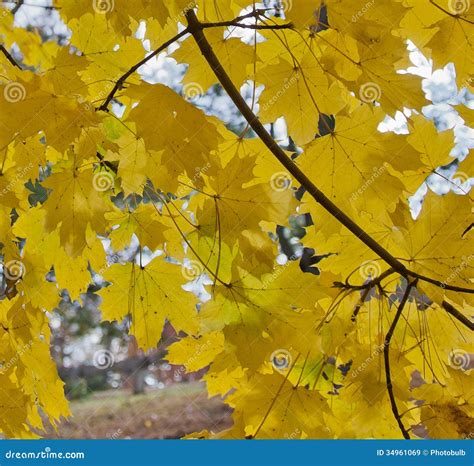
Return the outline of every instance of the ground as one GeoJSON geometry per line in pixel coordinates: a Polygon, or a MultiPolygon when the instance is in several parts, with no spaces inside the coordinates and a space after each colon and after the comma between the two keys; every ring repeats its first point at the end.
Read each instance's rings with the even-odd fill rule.
{"type": "Polygon", "coordinates": [[[179,438],[190,433],[208,429],[216,432],[231,426],[230,409],[218,398],[208,399],[205,389],[202,384],[196,382],[170,386],[163,389],[150,391],[145,394],[132,396],[128,391],[119,390],[96,393],[85,399],[71,402],[72,418],[62,421],[56,433],[51,429],[45,438],[80,439],[125,439],[129,438],[140,439],[160,439],[179,438]]]}

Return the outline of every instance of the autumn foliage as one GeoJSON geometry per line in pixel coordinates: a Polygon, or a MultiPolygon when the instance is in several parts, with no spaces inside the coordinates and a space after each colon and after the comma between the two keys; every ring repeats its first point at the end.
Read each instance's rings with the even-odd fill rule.
{"type": "MultiPolygon", "coordinates": [[[[194,371],[209,367],[203,378],[210,396],[221,396],[233,410],[233,426],[220,438],[461,438],[472,435],[472,383],[469,378],[473,306],[472,207],[470,194],[451,191],[442,197],[429,189],[416,220],[408,200],[437,168],[455,163],[453,130],[440,131],[420,111],[428,103],[417,75],[398,72],[410,66],[406,40],[411,40],[438,68],[454,62],[458,88],[469,86],[473,75],[474,11],[468,1],[374,0],[288,0],[255,5],[250,0],[56,0],[53,5],[71,33],[67,39],[43,41],[38,31],[17,27],[11,10],[2,5],[0,31],[1,254],[3,259],[3,298],[0,302],[0,432],[9,437],[30,437],[43,429],[44,415],[54,424],[70,412],[49,349],[48,311],[57,307],[62,289],[78,301],[93,281],[100,284],[102,318],[110,322],[131,318],[130,332],[145,351],[158,344],[167,320],[183,338],[169,348],[168,360],[194,371]],[[173,87],[145,82],[137,70],[154,57],[167,52],[178,62],[188,66],[182,82],[173,87]],[[311,270],[301,266],[298,254],[279,266],[280,239],[276,228],[306,218],[301,245],[314,252],[311,270]],[[199,107],[197,96],[219,89],[246,120],[239,130],[199,107]],[[405,108],[413,109],[405,134],[378,131],[381,121],[405,108]],[[140,246],[129,262],[110,260],[110,252],[125,249],[135,234],[140,246]],[[284,116],[290,143],[275,140],[271,125],[284,116]],[[182,287],[203,277],[210,299],[200,300],[192,287],[182,287]],[[151,53],[135,32],[144,21],[151,53]],[[244,99],[239,91],[245,83],[255,83],[251,99],[244,99]]],[[[468,157],[457,169],[472,176],[468,157]]],[[[459,112],[468,124],[469,109],[460,105],[459,112]]],[[[215,436],[213,432],[200,432],[197,437],[215,436]]]]}

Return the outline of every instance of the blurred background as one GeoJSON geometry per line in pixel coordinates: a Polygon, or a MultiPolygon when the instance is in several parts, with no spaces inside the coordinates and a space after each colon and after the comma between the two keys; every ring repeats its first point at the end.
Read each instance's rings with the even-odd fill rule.
{"type": "Polygon", "coordinates": [[[59,373],[65,384],[66,395],[71,402],[72,417],[60,425],[57,432],[51,428],[46,437],[53,438],[176,438],[206,429],[218,432],[230,425],[230,409],[218,398],[208,399],[204,385],[198,381],[205,371],[188,374],[182,366],[172,366],[164,360],[167,347],[178,338],[172,326],[166,323],[162,339],[156,349],[145,353],[138,349],[134,338],[127,335],[127,323],[103,323],[97,307],[97,296],[92,294],[84,295],[83,303],[70,302],[65,295],[60,305],[51,315],[53,333],[52,344],[52,354],[57,363],[59,373]]]}

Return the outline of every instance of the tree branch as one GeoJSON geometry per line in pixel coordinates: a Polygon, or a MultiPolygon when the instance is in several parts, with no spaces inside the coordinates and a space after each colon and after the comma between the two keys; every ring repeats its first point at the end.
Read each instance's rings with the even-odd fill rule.
{"type": "Polygon", "coordinates": [[[402,314],[406,303],[407,302],[412,288],[415,286],[416,282],[408,283],[405,292],[399,305],[394,319],[387,334],[386,335],[384,343],[384,359],[386,380],[386,384],[389,395],[392,411],[404,438],[406,439],[410,439],[410,435],[404,426],[398,409],[393,391],[393,387],[391,375],[389,354],[390,350],[390,343],[397,325],[402,314]]]}
{"type": "Polygon", "coordinates": [[[211,67],[222,86],[226,91],[231,99],[255,132],[278,160],[288,171],[307,191],[318,203],[396,271],[403,276],[407,276],[407,270],[403,264],[394,257],[342,211],[328,198],[312,182],[294,163],[274,140],[240,94],[212,49],[204,34],[202,25],[197,18],[194,10],[190,10],[185,14],[188,21],[188,30],[193,36],[204,57],[211,67]]]}
{"type": "Polygon", "coordinates": [[[0,51],[5,55],[8,60],[12,65],[18,67],[19,69],[23,69],[22,68],[20,65],[13,57],[4,46],[5,45],[0,45],[0,51]]]}
{"type": "Polygon", "coordinates": [[[11,11],[12,15],[15,15],[16,13],[21,7],[24,3],[24,0],[19,0],[16,2],[14,2],[15,4],[11,11]]]}
{"type": "Polygon", "coordinates": [[[231,21],[227,21],[214,23],[200,23],[203,29],[219,27],[234,27],[247,29],[258,30],[272,30],[293,29],[294,27],[292,23],[282,24],[269,25],[265,24],[244,24],[236,22],[236,19],[231,21]]]}
{"type": "Polygon", "coordinates": [[[200,23],[202,28],[227,27],[238,27],[252,29],[290,29],[294,27],[291,23],[279,25],[278,24],[272,25],[268,25],[242,24],[241,21],[248,19],[254,18],[258,19],[266,14],[269,9],[255,9],[250,12],[244,15],[234,18],[233,20],[220,22],[212,22],[200,23]]]}
{"type": "Polygon", "coordinates": [[[372,288],[368,287],[363,291],[359,301],[355,307],[351,316],[351,321],[355,323],[358,315],[368,296],[372,288]]]}
{"type": "Polygon", "coordinates": [[[205,36],[203,26],[198,20],[194,11],[190,10],[185,14],[188,22],[188,30],[194,38],[204,57],[214,72],[220,83],[240,112],[254,131],[271,152],[288,171],[305,189],[313,199],[383,260],[396,272],[407,279],[411,277],[432,283],[449,290],[474,294],[474,290],[451,286],[408,270],[404,265],[387,250],[376,241],[364,230],[329,199],[298,167],[286,154],[267,131],[256,115],[247,104],[223,67],[205,36]]]}
{"type": "MultiPolygon", "coordinates": [[[[123,88],[126,80],[142,66],[154,57],[166,49],[175,42],[190,32],[188,28],[187,28],[163,44],[149,55],[133,66],[123,75],[117,80],[113,88],[102,105],[96,110],[101,111],[108,111],[108,106],[118,91],[123,88]]],[[[292,23],[277,25],[268,25],[264,24],[260,25],[248,24],[243,24],[239,22],[243,20],[254,17],[258,18],[267,11],[263,9],[257,9],[245,15],[240,16],[230,21],[218,22],[200,23],[203,29],[219,27],[235,27],[247,29],[262,30],[269,29],[273,30],[278,29],[292,29],[293,27],[292,23]]]]}
{"type": "Polygon", "coordinates": [[[361,285],[351,285],[347,279],[345,283],[339,282],[334,282],[334,287],[357,291],[357,290],[361,291],[365,290],[370,289],[378,285],[386,278],[394,274],[396,270],[388,269],[373,279],[361,285]]]}
{"type": "MultiPolygon", "coordinates": [[[[392,271],[398,272],[402,276],[406,278],[411,277],[428,282],[448,290],[466,293],[474,293],[474,290],[448,285],[441,282],[408,270],[400,261],[393,256],[341,210],[314,185],[310,179],[299,169],[274,140],[245,101],[218,60],[204,34],[204,28],[230,24],[234,25],[245,18],[258,16],[262,13],[259,9],[249,14],[239,17],[230,22],[224,23],[209,23],[201,24],[192,9],[185,14],[189,24],[187,28],[166,42],[145,58],[133,66],[122,76],[118,79],[114,87],[98,110],[107,111],[110,103],[118,91],[123,88],[125,81],[144,64],[167,48],[175,42],[189,33],[193,36],[204,57],[210,65],[219,81],[248,123],[272,153],[289,172],[323,208],[333,216],[390,266],[392,271]]],[[[473,330],[473,323],[450,305],[444,307],[447,312],[471,330],[473,330]]],[[[14,65],[20,67],[4,47],[0,46],[2,51],[14,65]]]]}
{"type": "Polygon", "coordinates": [[[474,324],[469,318],[464,315],[448,302],[447,301],[443,301],[442,305],[443,307],[446,311],[448,313],[462,323],[471,330],[474,330],[474,324]]]}
{"type": "Polygon", "coordinates": [[[188,34],[188,30],[187,28],[164,43],[158,48],[139,62],[134,65],[123,75],[117,80],[112,90],[109,94],[104,102],[97,110],[100,111],[108,111],[108,107],[110,103],[113,99],[115,95],[119,90],[123,88],[126,80],[142,66],[154,57],[160,53],[165,50],[171,45],[178,40],[188,34]]]}
{"type": "Polygon", "coordinates": [[[463,293],[472,294],[474,293],[474,289],[465,288],[447,284],[438,280],[433,279],[417,273],[416,272],[408,271],[409,275],[422,281],[428,282],[446,290],[463,293]]]}

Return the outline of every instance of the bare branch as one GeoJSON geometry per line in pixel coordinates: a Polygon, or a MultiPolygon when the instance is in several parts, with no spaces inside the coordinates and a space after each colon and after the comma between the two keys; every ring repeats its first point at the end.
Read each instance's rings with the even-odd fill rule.
{"type": "Polygon", "coordinates": [[[398,409],[393,391],[393,387],[390,366],[390,359],[389,355],[390,349],[390,343],[406,303],[408,300],[410,293],[416,282],[408,283],[405,292],[399,305],[394,319],[387,334],[386,335],[384,343],[384,359],[386,380],[386,384],[390,400],[392,411],[404,438],[406,439],[410,439],[410,435],[404,426],[398,409]]]}
{"type": "Polygon", "coordinates": [[[429,282],[445,289],[467,293],[474,293],[474,290],[447,285],[441,282],[408,270],[402,262],[396,258],[387,250],[376,241],[364,230],[329,199],[298,167],[286,154],[267,131],[256,115],[247,104],[221,64],[204,34],[203,26],[198,20],[194,11],[190,10],[186,14],[188,25],[188,30],[194,37],[204,57],[214,72],[220,83],[253,130],[272,153],[288,171],[306,190],[313,198],[317,202],[368,247],[382,259],[396,272],[407,279],[413,278],[429,282]]]}
{"type": "Polygon", "coordinates": [[[11,11],[11,12],[14,16],[16,13],[21,7],[24,3],[24,0],[19,0],[16,2],[14,2],[15,4],[11,11]]]}
{"type": "Polygon", "coordinates": [[[12,65],[18,67],[19,69],[23,69],[22,68],[20,65],[13,57],[3,45],[0,45],[0,51],[5,55],[8,60],[12,65]]]}
{"type": "Polygon", "coordinates": [[[111,102],[118,91],[123,88],[126,80],[142,66],[154,57],[166,49],[181,38],[188,34],[188,30],[185,29],[164,43],[158,48],[139,62],[133,66],[123,75],[117,80],[112,90],[107,97],[104,102],[97,110],[100,111],[108,111],[108,107],[111,102]]]}
{"type": "MultiPolygon", "coordinates": [[[[171,45],[189,33],[188,27],[181,32],[163,44],[157,49],[138,63],[133,66],[123,75],[117,80],[114,87],[98,110],[104,111],[108,111],[108,106],[118,91],[123,88],[126,80],[142,66],[158,54],[165,50],[171,45]]],[[[259,30],[270,29],[292,29],[294,25],[290,24],[273,25],[259,24],[242,24],[241,21],[250,18],[255,17],[257,18],[265,14],[266,10],[261,9],[257,9],[248,14],[240,16],[230,21],[207,23],[202,23],[201,28],[230,27],[235,27],[247,29],[255,29],[259,30]]]]}
{"type": "Polygon", "coordinates": [[[471,330],[474,330],[474,324],[469,318],[464,315],[451,304],[447,301],[443,301],[442,305],[443,307],[446,311],[448,313],[471,330]]]}
{"type": "Polygon", "coordinates": [[[203,55],[210,65],[219,81],[241,113],[261,140],[288,171],[322,207],[326,210],[396,271],[405,277],[408,273],[405,266],[385,249],[342,211],[303,173],[274,140],[240,94],[212,49],[204,34],[203,29],[194,12],[190,10],[185,14],[188,21],[188,30],[194,37],[203,55]]]}
{"type": "Polygon", "coordinates": [[[204,29],[220,27],[232,27],[248,29],[257,30],[273,30],[292,29],[294,28],[293,24],[289,23],[285,24],[276,24],[272,25],[264,24],[250,24],[240,23],[236,20],[229,21],[220,22],[212,23],[201,23],[202,28],[204,29]]]}
{"type": "Polygon", "coordinates": [[[444,282],[439,281],[415,272],[409,271],[409,275],[420,280],[420,281],[424,281],[435,285],[446,290],[463,293],[470,294],[474,294],[474,289],[472,289],[450,285],[444,282]]]}

